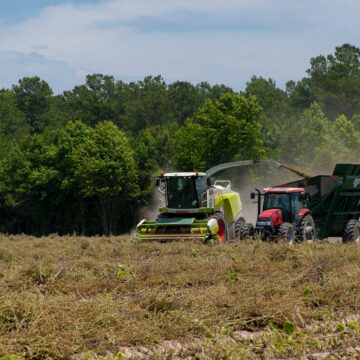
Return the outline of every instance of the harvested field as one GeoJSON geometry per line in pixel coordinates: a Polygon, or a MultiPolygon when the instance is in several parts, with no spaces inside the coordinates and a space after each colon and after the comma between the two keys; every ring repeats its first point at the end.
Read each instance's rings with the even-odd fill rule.
{"type": "Polygon", "coordinates": [[[96,237],[92,238],[51,236],[41,239],[23,236],[0,236],[0,354],[34,358],[127,358],[220,358],[224,359],[279,358],[324,358],[333,356],[359,357],[360,321],[357,316],[360,312],[360,246],[353,244],[309,244],[290,246],[285,243],[268,243],[253,241],[214,246],[185,242],[136,244],[128,237],[96,237]]]}

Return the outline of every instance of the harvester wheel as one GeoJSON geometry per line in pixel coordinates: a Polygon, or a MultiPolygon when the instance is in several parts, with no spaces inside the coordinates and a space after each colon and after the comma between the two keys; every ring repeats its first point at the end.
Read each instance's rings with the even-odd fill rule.
{"type": "Polygon", "coordinates": [[[244,224],[245,226],[245,219],[241,217],[241,218],[238,219],[235,223],[235,241],[241,240],[240,236],[241,232],[241,228],[244,224]]]}
{"type": "Polygon", "coordinates": [[[288,241],[289,244],[293,244],[295,240],[295,233],[293,225],[285,222],[279,226],[279,231],[278,229],[279,234],[279,238],[280,237],[288,241]]]}
{"type": "Polygon", "coordinates": [[[299,241],[302,242],[308,241],[309,242],[316,240],[315,223],[313,217],[309,214],[303,217],[300,223],[299,228],[299,241]]]}
{"type": "Polygon", "coordinates": [[[219,213],[216,213],[211,217],[217,220],[219,228],[218,234],[218,243],[222,244],[223,243],[227,241],[228,241],[228,236],[226,222],[224,215],[222,213],[218,212],[219,213]]]}
{"type": "Polygon", "coordinates": [[[348,242],[352,242],[359,243],[360,241],[360,222],[354,219],[351,220],[350,219],[346,225],[342,239],[344,243],[348,242]]]}
{"type": "Polygon", "coordinates": [[[239,229],[239,238],[240,240],[244,240],[250,237],[253,229],[253,225],[249,223],[245,223],[241,225],[239,229]]]}

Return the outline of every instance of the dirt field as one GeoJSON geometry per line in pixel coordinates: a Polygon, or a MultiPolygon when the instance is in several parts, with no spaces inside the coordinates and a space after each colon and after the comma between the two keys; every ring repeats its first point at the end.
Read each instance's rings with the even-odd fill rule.
{"type": "Polygon", "coordinates": [[[355,244],[312,244],[289,246],[284,243],[275,244],[252,241],[211,247],[199,243],[135,244],[128,237],[88,238],[51,236],[46,238],[0,236],[0,356],[38,358],[64,358],[87,359],[104,357],[108,359],[145,358],[163,359],[178,358],[202,359],[301,358],[319,359],[345,357],[360,358],[360,310],[360,247],[355,244]]]}

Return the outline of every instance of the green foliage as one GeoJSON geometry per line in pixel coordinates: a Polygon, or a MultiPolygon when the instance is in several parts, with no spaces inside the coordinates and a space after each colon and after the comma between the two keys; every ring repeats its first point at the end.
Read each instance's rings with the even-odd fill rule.
{"type": "Polygon", "coordinates": [[[335,121],[330,121],[325,115],[321,108],[317,103],[313,103],[308,109],[298,116],[294,117],[290,126],[286,124],[286,128],[287,133],[282,142],[280,151],[284,160],[291,163],[304,164],[306,168],[315,170],[320,168],[324,171],[330,172],[336,163],[341,162],[357,161],[356,158],[360,148],[360,134],[355,128],[353,123],[343,115],[338,117],[335,121]]]}
{"type": "Polygon", "coordinates": [[[179,130],[175,136],[174,153],[174,160],[178,167],[185,170],[192,170],[196,169],[203,170],[220,163],[230,161],[235,159],[260,158],[264,155],[264,149],[260,134],[260,125],[258,119],[260,108],[255,97],[247,98],[241,95],[227,94],[213,102],[208,100],[194,116],[188,119],[184,127],[179,130]]]}
{"type": "Polygon", "coordinates": [[[40,233],[78,231],[82,233],[103,233],[108,234],[121,228],[126,228],[126,224],[122,217],[134,214],[136,201],[139,194],[136,163],[126,136],[113,124],[109,122],[100,123],[93,129],[79,122],[70,122],[59,132],[33,136],[24,143],[20,151],[20,161],[13,163],[14,158],[10,156],[3,160],[3,170],[0,174],[0,185],[3,207],[8,207],[17,213],[21,222],[33,232],[40,233]],[[94,215],[98,218],[98,222],[91,219],[94,215]]]}
{"type": "Polygon", "coordinates": [[[127,275],[127,273],[124,265],[120,264],[117,265],[118,271],[117,276],[121,279],[126,279],[127,275]]]}
{"type": "Polygon", "coordinates": [[[16,99],[14,93],[8,91],[0,92],[0,134],[5,137],[10,137],[15,140],[25,136],[29,133],[30,128],[25,122],[25,117],[23,112],[21,112],[17,106],[16,99]]]}
{"type": "Polygon", "coordinates": [[[256,97],[262,109],[259,118],[261,126],[261,137],[267,152],[267,157],[277,157],[280,155],[279,150],[281,143],[284,138],[284,128],[289,126],[288,122],[292,112],[290,105],[289,99],[286,93],[277,87],[275,81],[271,79],[267,80],[261,77],[257,78],[254,75],[246,85],[245,95],[256,97]]]}
{"type": "Polygon", "coordinates": [[[316,101],[330,119],[334,119],[343,114],[348,117],[352,117],[355,113],[359,113],[360,109],[360,49],[349,44],[344,44],[336,48],[334,54],[330,54],[325,57],[322,55],[312,58],[310,62],[310,67],[307,72],[309,76],[295,84],[293,82],[288,84],[288,88],[293,105],[304,110],[311,102],[316,101]]]}
{"type": "Polygon", "coordinates": [[[295,324],[292,322],[288,320],[284,322],[283,326],[283,330],[287,335],[291,335],[295,332],[296,328],[295,324]]]}
{"type": "Polygon", "coordinates": [[[166,171],[169,167],[170,156],[173,136],[178,129],[178,125],[175,123],[167,123],[162,126],[153,126],[143,130],[134,138],[132,140],[132,147],[136,150],[135,157],[139,171],[139,182],[141,190],[141,198],[146,202],[153,190],[153,185],[152,176],[161,169],[166,171]]]}
{"type": "Polygon", "coordinates": [[[354,330],[359,333],[360,333],[360,327],[358,323],[354,321],[348,321],[347,324],[348,328],[350,328],[354,330]]]}
{"type": "Polygon", "coordinates": [[[311,290],[309,288],[305,288],[303,292],[303,296],[304,298],[308,298],[311,294],[311,290]]]}
{"type": "Polygon", "coordinates": [[[286,93],[280,89],[276,87],[276,84],[274,80],[270,79],[267,80],[261,77],[252,76],[250,83],[249,81],[246,85],[245,94],[249,96],[255,96],[258,100],[258,102],[262,109],[264,114],[268,117],[273,118],[277,115],[282,114],[286,114],[289,110],[289,100],[286,93]]]}
{"type": "Polygon", "coordinates": [[[62,101],[61,108],[67,120],[80,120],[88,125],[93,126],[102,121],[109,120],[114,121],[122,111],[122,107],[117,107],[116,100],[116,95],[117,89],[115,81],[113,77],[100,74],[87,75],[85,84],[76,87],[71,91],[65,91],[62,101]]]}
{"type": "Polygon", "coordinates": [[[49,124],[49,119],[47,116],[50,106],[52,91],[49,85],[38,77],[26,77],[18,81],[18,85],[14,85],[12,89],[14,94],[18,109],[22,111],[25,116],[26,123],[31,129],[32,133],[38,133],[43,131],[49,124]]]}

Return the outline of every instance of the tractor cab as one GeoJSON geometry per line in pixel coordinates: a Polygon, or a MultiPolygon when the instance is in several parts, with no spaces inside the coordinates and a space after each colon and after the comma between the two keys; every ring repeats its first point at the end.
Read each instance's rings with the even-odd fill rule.
{"type": "Polygon", "coordinates": [[[267,211],[275,209],[281,210],[282,216],[284,222],[295,223],[295,217],[304,206],[305,198],[305,192],[303,188],[265,188],[264,192],[263,211],[267,211]]]}

